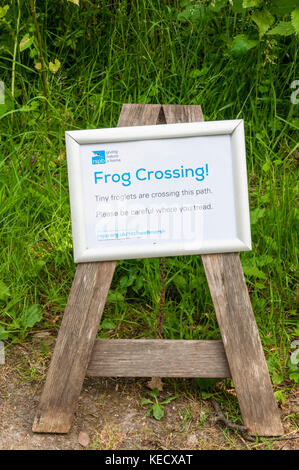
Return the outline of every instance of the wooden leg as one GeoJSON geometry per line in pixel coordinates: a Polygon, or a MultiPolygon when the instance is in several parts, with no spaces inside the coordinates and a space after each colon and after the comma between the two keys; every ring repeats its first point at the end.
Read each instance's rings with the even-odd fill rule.
{"type": "Polygon", "coordinates": [[[224,254],[203,255],[202,258],[225,350],[238,399],[244,423],[251,434],[274,436],[283,434],[283,430],[276,401],[274,395],[257,327],[248,292],[239,256],[236,252],[224,254]]]}
{"type": "Polygon", "coordinates": [[[101,263],[86,263],[78,265],[54,351],[43,391],[32,428],[34,432],[44,432],[67,433],[71,425],[74,409],[80,393],[94,344],[98,327],[104,307],[106,298],[115,268],[116,262],[105,262],[101,263]]]}
{"type": "MultiPolygon", "coordinates": [[[[34,432],[61,433],[67,433],[70,428],[76,403],[79,397],[88,366],[105,303],[115,268],[117,262],[103,262],[99,263],[84,263],[78,265],[59,333],[45,384],[32,428],[34,432]]],[[[119,127],[138,125],[154,124],[158,122],[161,105],[123,105],[118,123],[119,127]]]]}
{"type": "MultiPolygon", "coordinates": [[[[252,434],[267,435],[282,435],[283,431],[276,402],[259,335],[238,253],[221,254],[205,255],[202,258],[225,350],[236,391],[244,423],[252,434]]],[[[164,105],[163,110],[167,124],[181,122],[203,121],[201,106],[190,106],[164,105]]]]}

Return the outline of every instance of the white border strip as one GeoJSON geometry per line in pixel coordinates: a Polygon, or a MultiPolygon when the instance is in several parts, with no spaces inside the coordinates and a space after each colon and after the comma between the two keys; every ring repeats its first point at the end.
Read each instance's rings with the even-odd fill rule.
{"type": "Polygon", "coordinates": [[[225,121],[213,121],[189,123],[168,124],[144,126],[122,127],[103,129],[98,129],[71,131],[65,132],[79,144],[89,144],[115,142],[124,141],[157,139],[183,137],[190,137],[208,135],[216,135],[231,134],[243,120],[227,120],[225,121]]]}

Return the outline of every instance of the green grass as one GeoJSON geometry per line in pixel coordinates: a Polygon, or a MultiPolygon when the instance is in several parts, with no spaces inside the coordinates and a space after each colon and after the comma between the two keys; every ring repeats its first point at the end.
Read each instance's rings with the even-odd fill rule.
{"type": "MultiPolygon", "coordinates": [[[[18,14],[18,2],[12,2],[7,25],[0,22],[0,33],[9,32],[0,53],[0,78],[6,85],[6,105],[0,105],[0,221],[0,335],[8,342],[23,341],[38,329],[58,328],[67,299],[74,273],[64,136],[65,130],[116,126],[122,103],[201,104],[206,120],[243,118],[245,122],[253,251],[241,255],[252,303],[272,378],[278,388],[289,389],[294,382],[287,377],[290,370],[288,363],[290,343],[298,333],[298,319],[296,312],[297,229],[298,211],[296,207],[297,184],[298,106],[291,103],[291,82],[299,77],[296,67],[298,41],[296,36],[267,38],[241,57],[235,58],[229,50],[236,34],[258,34],[243,14],[237,14],[226,8],[225,13],[212,14],[205,6],[196,23],[180,22],[181,3],[173,1],[104,2],[84,2],[81,9],[67,2],[36,2],[46,64],[58,58],[62,65],[56,75],[47,70],[49,98],[44,97],[41,75],[33,66],[39,61],[36,39],[30,48],[13,55],[14,46],[27,33],[34,38],[34,30],[28,1],[21,1],[21,25],[17,38],[15,26],[18,14]],[[12,66],[15,61],[15,93],[11,95],[12,66]]],[[[157,337],[157,324],[160,313],[160,259],[119,261],[104,313],[104,322],[99,332],[101,337],[124,338],[157,337]]],[[[165,338],[214,339],[220,335],[200,258],[200,256],[166,258],[165,297],[163,332],[165,338]]]]}

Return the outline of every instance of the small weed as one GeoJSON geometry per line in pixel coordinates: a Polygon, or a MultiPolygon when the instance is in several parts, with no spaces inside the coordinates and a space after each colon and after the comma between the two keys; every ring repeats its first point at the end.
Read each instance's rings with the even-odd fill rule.
{"type": "Polygon", "coordinates": [[[153,399],[143,398],[142,398],[140,402],[141,406],[148,406],[146,414],[146,416],[150,416],[153,415],[153,416],[156,420],[160,420],[163,418],[164,414],[164,407],[163,405],[169,404],[169,403],[177,398],[177,396],[169,397],[162,401],[159,401],[158,398],[159,393],[158,389],[154,389],[154,390],[148,392],[148,395],[153,399]]]}
{"type": "Polygon", "coordinates": [[[292,425],[298,430],[299,430],[299,413],[291,413],[291,414],[285,417],[285,419],[289,419],[292,425]]]}

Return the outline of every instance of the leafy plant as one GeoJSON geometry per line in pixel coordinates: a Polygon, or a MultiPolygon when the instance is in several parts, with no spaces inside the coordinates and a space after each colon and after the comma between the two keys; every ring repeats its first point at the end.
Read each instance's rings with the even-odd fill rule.
{"type": "Polygon", "coordinates": [[[0,280],[0,301],[7,301],[10,296],[10,291],[8,287],[4,284],[4,282],[0,280]]]}
{"type": "Polygon", "coordinates": [[[198,378],[196,379],[195,380],[196,386],[197,386],[200,392],[201,398],[205,400],[212,397],[214,392],[215,387],[218,380],[219,379],[205,378],[198,378]]]}
{"type": "Polygon", "coordinates": [[[210,15],[210,18],[216,19],[223,15],[232,13],[246,21],[248,25],[247,29],[249,33],[238,34],[231,38],[230,45],[230,51],[233,57],[240,57],[256,47],[262,40],[267,48],[267,41],[274,41],[273,37],[280,36],[284,37],[299,34],[299,10],[297,0],[284,0],[283,2],[279,0],[212,0],[207,8],[200,0],[182,1],[183,10],[178,15],[178,20],[183,22],[196,23],[202,20],[203,15],[210,15]]]}
{"type": "Polygon", "coordinates": [[[279,390],[274,392],[274,395],[277,401],[281,403],[283,405],[285,404],[286,400],[286,396],[283,390],[279,390]]]}
{"type": "Polygon", "coordinates": [[[142,398],[140,402],[141,406],[148,406],[146,414],[146,416],[150,416],[153,415],[153,416],[156,420],[160,420],[163,418],[164,414],[164,407],[163,405],[169,404],[169,403],[177,398],[177,396],[172,397],[168,397],[162,401],[158,401],[159,389],[155,389],[151,391],[150,390],[147,394],[153,399],[143,398],[142,398]]]}
{"type": "Polygon", "coordinates": [[[42,314],[38,305],[32,305],[24,311],[20,318],[20,321],[23,327],[27,328],[31,328],[42,319],[42,314]]]}

